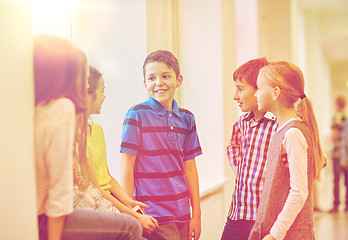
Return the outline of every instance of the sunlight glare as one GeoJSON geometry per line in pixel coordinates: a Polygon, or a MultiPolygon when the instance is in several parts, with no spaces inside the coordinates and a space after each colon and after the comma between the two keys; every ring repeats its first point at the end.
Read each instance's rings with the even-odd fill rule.
{"type": "Polygon", "coordinates": [[[62,37],[66,38],[70,38],[71,20],[71,14],[74,9],[75,5],[75,0],[31,0],[32,11],[33,23],[33,35],[44,33],[51,34],[62,37]]]}

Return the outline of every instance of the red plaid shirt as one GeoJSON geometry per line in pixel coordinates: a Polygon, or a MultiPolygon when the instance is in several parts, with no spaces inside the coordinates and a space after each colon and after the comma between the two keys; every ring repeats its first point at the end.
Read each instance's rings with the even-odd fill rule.
{"type": "Polygon", "coordinates": [[[230,164],[236,174],[235,186],[230,209],[227,217],[232,220],[244,219],[245,220],[255,220],[256,211],[260,201],[264,180],[264,171],[266,162],[268,147],[271,137],[276,130],[278,125],[275,122],[275,118],[271,113],[266,113],[259,121],[255,121],[254,114],[251,112],[241,116],[239,120],[233,126],[232,134],[227,149],[227,153],[230,164]]]}

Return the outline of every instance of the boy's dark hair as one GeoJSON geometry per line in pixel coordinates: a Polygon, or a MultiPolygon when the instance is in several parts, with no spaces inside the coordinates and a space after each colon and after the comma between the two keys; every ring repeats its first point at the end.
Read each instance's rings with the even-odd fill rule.
{"type": "Polygon", "coordinates": [[[145,78],[145,67],[147,63],[154,62],[160,62],[166,64],[168,67],[173,69],[176,74],[176,76],[177,78],[180,74],[180,68],[179,63],[177,59],[170,51],[164,50],[158,50],[154,52],[153,52],[146,57],[143,67],[143,73],[145,78]]]}
{"type": "Polygon", "coordinates": [[[257,84],[256,86],[257,79],[260,69],[269,64],[265,56],[264,58],[259,58],[251,60],[245,63],[236,69],[233,75],[234,82],[235,81],[243,79],[255,89],[257,89],[257,84]]]}

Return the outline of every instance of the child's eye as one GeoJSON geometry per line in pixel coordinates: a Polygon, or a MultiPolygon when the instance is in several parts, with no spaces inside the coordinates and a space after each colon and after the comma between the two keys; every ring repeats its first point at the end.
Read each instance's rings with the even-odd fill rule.
{"type": "Polygon", "coordinates": [[[148,77],[147,80],[152,81],[154,80],[154,77],[148,77]]]}
{"type": "Polygon", "coordinates": [[[166,79],[170,77],[169,75],[164,75],[163,78],[166,79]]]}

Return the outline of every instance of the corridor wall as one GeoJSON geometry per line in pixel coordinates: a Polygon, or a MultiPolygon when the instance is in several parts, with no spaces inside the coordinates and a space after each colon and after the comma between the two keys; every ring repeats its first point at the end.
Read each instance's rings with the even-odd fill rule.
{"type": "Polygon", "coordinates": [[[32,57],[31,9],[17,1],[1,1],[0,6],[0,30],[1,34],[0,55],[0,105],[1,113],[0,124],[2,128],[0,140],[0,150],[1,154],[0,167],[0,179],[1,199],[0,210],[1,214],[0,227],[0,239],[37,239],[36,193],[35,188],[34,157],[33,133],[34,109],[34,102],[32,57]]]}

